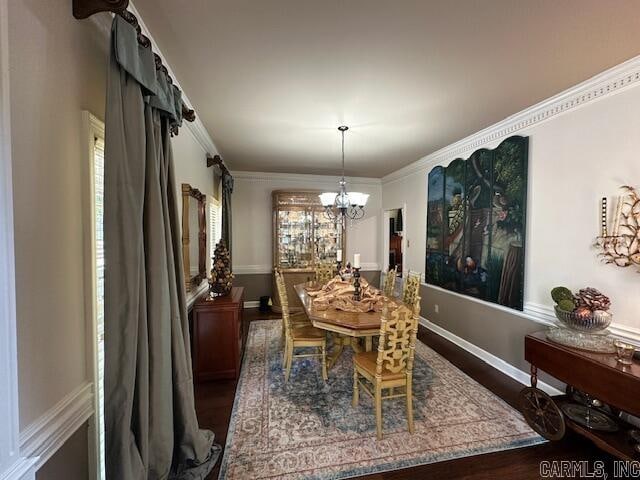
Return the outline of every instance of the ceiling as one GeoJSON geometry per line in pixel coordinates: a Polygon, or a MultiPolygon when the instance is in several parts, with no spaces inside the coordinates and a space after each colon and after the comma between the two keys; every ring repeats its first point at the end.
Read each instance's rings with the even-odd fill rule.
{"type": "Polygon", "coordinates": [[[231,170],[332,174],[340,172],[339,124],[351,126],[346,138],[346,167],[348,175],[380,177],[584,80],[640,53],[640,0],[438,0],[223,0],[135,0],[135,5],[231,170]]]}

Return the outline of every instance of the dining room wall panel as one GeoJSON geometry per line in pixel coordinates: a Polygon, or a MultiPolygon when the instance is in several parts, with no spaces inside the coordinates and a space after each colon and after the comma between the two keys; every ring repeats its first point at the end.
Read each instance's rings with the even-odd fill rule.
{"type": "MultiPolygon", "coordinates": [[[[245,301],[256,301],[261,296],[271,296],[272,270],[273,265],[272,252],[272,190],[312,190],[331,191],[337,189],[339,178],[328,176],[234,171],[234,192],[232,198],[233,258],[234,284],[245,287],[245,301]]],[[[354,253],[360,253],[363,272],[374,280],[379,278],[380,265],[382,264],[381,250],[382,212],[381,206],[382,194],[380,180],[361,177],[347,178],[347,189],[370,194],[363,219],[347,222],[347,243],[345,259],[352,259],[354,253]]]]}
{"type": "MultiPolygon", "coordinates": [[[[522,338],[527,333],[545,328],[541,323],[553,321],[552,301],[548,292],[553,286],[564,285],[574,290],[588,286],[597,288],[611,297],[615,331],[640,341],[640,298],[637,294],[637,269],[616,267],[599,262],[593,243],[599,232],[599,206],[601,197],[607,196],[612,206],[621,185],[640,186],[638,159],[640,152],[640,87],[635,84],[591,101],[595,94],[583,95],[581,104],[556,115],[551,100],[546,108],[552,113],[525,121],[526,113],[514,114],[512,124],[524,125],[514,130],[509,129],[509,118],[501,128],[508,133],[491,136],[491,126],[481,138],[491,138],[487,141],[468,141],[468,147],[445,147],[442,155],[434,154],[416,162],[415,166],[383,178],[383,208],[388,209],[407,203],[405,229],[408,246],[405,256],[406,268],[424,273],[426,248],[427,174],[435,165],[446,165],[456,158],[467,158],[472,152],[481,148],[495,148],[506,136],[515,135],[529,136],[529,169],[524,298],[524,313],[511,313],[477,300],[471,300],[429,285],[423,285],[423,316],[443,328],[512,364],[525,369],[522,338]]],[[[621,83],[612,77],[611,86],[587,92],[606,92],[621,83]]],[[[566,107],[558,100],[558,111],[566,107]]],[[[635,78],[627,73],[619,78],[635,78]]],[[[574,105],[565,99],[566,105],[574,105]]]]}

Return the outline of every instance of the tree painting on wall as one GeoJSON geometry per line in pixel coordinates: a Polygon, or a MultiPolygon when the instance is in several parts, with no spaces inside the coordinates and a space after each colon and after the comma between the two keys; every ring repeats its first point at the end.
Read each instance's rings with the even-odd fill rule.
{"type": "Polygon", "coordinates": [[[523,306],[524,280],[524,249],[527,179],[528,137],[513,136],[506,139],[494,150],[481,149],[473,153],[467,160],[456,159],[446,167],[436,166],[428,175],[427,237],[426,253],[426,282],[460,293],[521,310],[523,306]]]}

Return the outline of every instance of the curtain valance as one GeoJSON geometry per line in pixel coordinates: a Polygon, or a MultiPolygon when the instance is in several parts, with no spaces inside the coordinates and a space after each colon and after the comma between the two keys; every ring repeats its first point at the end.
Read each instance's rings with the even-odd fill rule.
{"type": "Polygon", "coordinates": [[[145,97],[145,102],[162,112],[160,113],[169,118],[170,126],[182,126],[182,92],[170,82],[167,74],[160,64],[156,62],[155,55],[149,46],[141,45],[137,40],[138,35],[136,28],[119,15],[115,15],[112,27],[112,40],[116,59],[119,65],[142,86],[145,97]]]}

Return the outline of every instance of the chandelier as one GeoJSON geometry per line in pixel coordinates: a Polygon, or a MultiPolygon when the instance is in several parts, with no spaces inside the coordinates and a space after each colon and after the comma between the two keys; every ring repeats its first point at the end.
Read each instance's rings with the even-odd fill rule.
{"type": "Polygon", "coordinates": [[[365,213],[364,208],[370,195],[359,192],[347,192],[344,169],[345,162],[344,145],[344,133],[348,130],[349,126],[339,126],[338,129],[341,133],[342,139],[342,176],[339,185],[339,192],[325,192],[319,195],[322,205],[325,209],[325,214],[328,218],[337,222],[344,222],[346,218],[354,220],[362,218],[365,213]]]}

